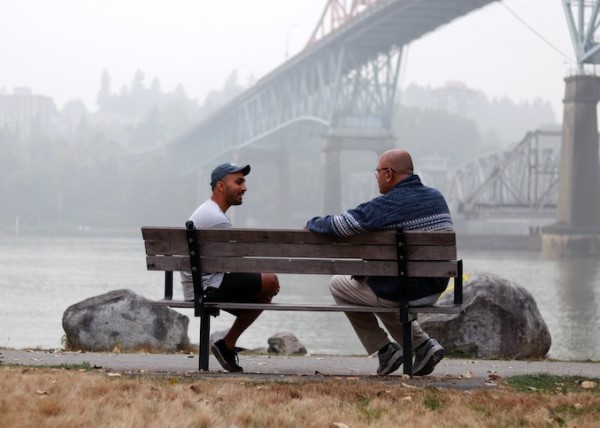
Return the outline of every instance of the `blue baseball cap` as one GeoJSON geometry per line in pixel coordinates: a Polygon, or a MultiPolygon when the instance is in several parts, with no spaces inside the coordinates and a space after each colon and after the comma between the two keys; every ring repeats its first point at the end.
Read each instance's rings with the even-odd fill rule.
{"type": "Polygon", "coordinates": [[[214,189],[217,182],[227,175],[233,173],[242,172],[244,176],[248,175],[251,169],[250,165],[241,166],[231,163],[224,163],[214,168],[211,174],[211,188],[214,189]]]}

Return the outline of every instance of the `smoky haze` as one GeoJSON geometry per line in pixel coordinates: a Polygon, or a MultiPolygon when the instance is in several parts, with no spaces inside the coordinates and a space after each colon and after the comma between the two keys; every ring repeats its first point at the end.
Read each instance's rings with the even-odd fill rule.
{"type": "MultiPolygon", "coordinates": [[[[154,299],[161,296],[163,276],[146,270],[140,226],[183,226],[191,213],[209,194],[209,171],[221,160],[252,164],[244,203],[227,211],[237,227],[301,228],[310,217],[325,214],[321,203],[324,178],[320,139],[241,150],[234,159],[222,158],[202,170],[183,176],[173,172],[173,161],[163,150],[199,123],[304,48],[325,6],[326,0],[224,0],[214,1],[98,0],[0,1],[0,291],[0,346],[54,348],[61,346],[63,312],[68,305],[116,289],[127,288],[154,299]]],[[[412,152],[417,172],[425,182],[441,189],[449,200],[457,230],[459,256],[465,259],[465,277],[478,271],[495,272],[526,287],[534,296],[553,336],[550,357],[575,361],[600,360],[600,266],[596,260],[541,260],[539,228],[554,221],[554,211],[515,216],[506,207],[492,206],[483,216],[461,214],[461,190],[474,188],[497,165],[536,129],[560,131],[563,114],[564,79],[574,68],[571,43],[560,0],[507,0],[493,3],[434,31],[404,48],[392,123],[397,145],[412,152]],[[461,171],[462,185],[452,180],[461,171]]],[[[339,199],[342,210],[378,195],[373,172],[379,154],[371,151],[347,151],[340,153],[340,194],[326,196],[339,199]]],[[[319,324],[315,315],[291,325],[288,314],[272,322],[278,327],[301,326],[328,347],[311,349],[312,354],[330,352],[330,342],[349,343],[354,334],[345,319],[319,324]]],[[[298,302],[321,293],[322,301],[331,297],[324,280],[312,288],[284,280],[278,298],[300,291],[298,302]]],[[[516,162],[501,170],[514,197],[523,172],[533,170],[526,155],[510,157],[516,162]]],[[[539,170],[555,176],[558,145],[551,137],[541,143],[539,170]]],[[[263,346],[267,328],[258,332],[259,322],[248,333],[252,348],[263,346]]],[[[352,355],[365,351],[360,347],[339,350],[352,355]]]]}
{"type": "MultiPolygon", "coordinates": [[[[173,160],[156,155],[165,146],[304,47],[326,3],[322,0],[284,2],[257,1],[253,2],[226,1],[192,6],[186,2],[85,2],[56,1],[51,4],[27,0],[6,6],[0,16],[0,37],[12,43],[0,45],[4,65],[0,79],[0,95],[5,99],[30,95],[40,104],[44,115],[32,116],[25,122],[0,128],[2,189],[1,230],[7,233],[45,230],[63,233],[137,229],[142,224],[178,225],[209,192],[207,171],[180,178],[170,173],[169,164],[173,160]]],[[[511,149],[530,129],[559,129],[564,76],[568,69],[564,53],[571,50],[560,2],[533,1],[527,2],[508,1],[491,5],[456,20],[411,45],[405,50],[393,122],[397,144],[414,154],[417,170],[429,184],[444,187],[448,178],[426,168],[432,158],[442,159],[449,174],[454,168],[489,153],[511,149]]],[[[321,153],[319,139],[296,146],[284,146],[280,161],[272,153],[267,161],[249,149],[238,154],[238,162],[250,162],[254,166],[244,204],[231,214],[240,226],[302,227],[306,219],[321,213],[321,153]],[[278,164],[290,164],[289,187],[281,190],[278,164]]],[[[377,153],[347,152],[341,155],[341,208],[349,208],[377,194],[371,171],[377,160],[377,153]]]]}

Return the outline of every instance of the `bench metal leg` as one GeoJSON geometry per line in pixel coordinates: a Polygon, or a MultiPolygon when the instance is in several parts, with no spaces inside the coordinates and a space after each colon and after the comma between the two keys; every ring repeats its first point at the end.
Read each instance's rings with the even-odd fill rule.
{"type": "Polygon", "coordinates": [[[199,359],[199,371],[209,371],[209,356],[210,334],[210,315],[207,313],[205,313],[200,316],[200,326],[199,359]]]}
{"type": "Polygon", "coordinates": [[[412,377],[412,340],[412,321],[408,321],[403,323],[403,355],[404,373],[412,377]]]}

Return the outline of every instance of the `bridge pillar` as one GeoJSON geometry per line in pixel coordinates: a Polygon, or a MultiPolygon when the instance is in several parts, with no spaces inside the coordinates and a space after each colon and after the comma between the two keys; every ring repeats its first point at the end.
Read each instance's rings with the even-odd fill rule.
{"type": "Polygon", "coordinates": [[[342,198],[342,182],[340,162],[340,156],[343,150],[363,150],[374,151],[378,156],[387,150],[394,148],[396,139],[391,131],[378,129],[368,130],[354,130],[356,129],[343,130],[337,129],[323,137],[322,146],[321,167],[322,171],[321,175],[323,184],[321,187],[321,208],[322,214],[338,214],[342,212],[341,200],[342,198]]]}
{"type": "Polygon", "coordinates": [[[544,256],[552,258],[583,256],[600,256],[600,174],[599,145],[597,119],[597,105],[600,100],[600,77],[581,75],[565,78],[565,89],[563,126],[559,180],[557,215],[556,223],[543,229],[542,242],[542,251],[544,256]]]}

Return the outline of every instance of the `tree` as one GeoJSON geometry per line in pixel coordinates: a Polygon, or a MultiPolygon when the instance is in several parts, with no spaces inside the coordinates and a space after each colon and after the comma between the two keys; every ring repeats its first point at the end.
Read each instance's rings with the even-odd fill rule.
{"type": "Polygon", "coordinates": [[[107,70],[105,68],[101,77],[100,89],[97,98],[97,105],[100,111],[107,111],[110,107],[111,95],[110,82],[110,78],[107,70]]]}

